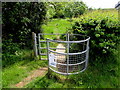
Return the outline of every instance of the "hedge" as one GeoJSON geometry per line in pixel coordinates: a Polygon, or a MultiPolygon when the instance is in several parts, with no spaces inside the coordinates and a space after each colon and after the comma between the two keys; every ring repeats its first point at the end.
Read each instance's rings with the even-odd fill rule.
{"type": "MultiPolygon", "coordinates": [[[[120,40],[120,24],[118,22],[118,15],[116,10],[107,11],[97,10],[92,12],[91,12],[82,16],[81,17],[78,21],[76,21],[72,28],[71,32],[75,34],[80,34],[87,35],[91,37],[90,42],[90,60],[94,61],[95,60],[99,60],[97,59],[103,57],[104,59],[111,55],[113,55],[113,53],[116,49],[116,47],[120,40]]],[[[78,37],[75,38],[79,39],[78,37]]],[[[74,45],[73,48],[75,47],[74,45]]],[[[79,49],[79,46],[78,47],[79,49]]]]}

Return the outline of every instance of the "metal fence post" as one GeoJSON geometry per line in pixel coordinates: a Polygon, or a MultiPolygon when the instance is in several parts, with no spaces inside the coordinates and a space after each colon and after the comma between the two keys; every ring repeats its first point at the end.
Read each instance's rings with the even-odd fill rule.
{"type": "Polygon", "coordinates": [[[50,71],[49,66],[50,68],[49,63],[49,42],[47,38],[46,40],[47,52],[48,65],[48,76],[50,73],[50,71]]]}
{"type": "MultiPolygon", "coordinates": [[[[67,76],[69,72],[69,64],[68,66],[69,62],[69,43],[67,43],[67,76]]],[[[67,41],[69,41],[69,32],[67,35],[67,41]]]]}
{"type": "Polygon", "coordinates": [[[89,39],[87,42],[86,48],[87,50],[86,55],[86,59],[85,68],[86,68],[88,64],[89,52],[89,39]]]}
{"type": "Polygon", "coordinates": [[[40,36],[40,32],[38,35],[38,42],[39,46],[38,44],[38,49],[39,53],[38,51],[39,55],[41,61],[41,45],[40,38],[41,40],[40,36]]]}
{"type": "MultiPolygon", "coordinates": [[[[65,75],[77,74],[84,71],[84,69],[85,71],[88,63],[88,61],[89,47],[89,43],[90,37],[85,38],[87,39],[76,41],[72,41],[70,38],[71,34],[69,33],[67,33],[66,36],[66,41],[58,40],[46,39],[47,41],[46,46],[47,44],[47,51],[48,65],[48,76],[50,72],[49,71],[50,70],[54,71],[55,72],[60,74],[65,75]],[[59,52],[53,50],[50,46],[49,48],[49,44],[52,42],[59,43],[64,43],[66,48],[66,50],[65,48],[66,52],[61,52],[57,51],[59,52]],[[75,44],[73,43],[80,44],[78,43],[83,43],[86,42],[85,45],[84,49],[85,47],[86,49],[79,52],[80,51],[76,52],[70,52],[71,47],[70,49],[70,47],[72,43],[75,44]],[[57,65],[56,67],[52,66],[52,62],[50,65],[49,62],[49,56],[50,58],[53,57],[55,56],[52,56],[51,57],[48,55],[52,53],[56,56],[59,56],[56,58],[51,59],[51,61],[53,60],[55,61],[56,59],[56,65],[57,65]],[[69,57],[72,56],[74,57],[69,57]],[[83,66],[84,63],[84,68],[83,66]],[[85,57],[84,55],[85,53],[85,57]],[[78,69],[77,67],[78,65],[78,69]],[[61,61],[58,61],[59,60],[61,61]],[[62,61],[63,60],[65,61],[62,61]]],[[[73,35],[77,35],[79,34],[75,34],[73,35]]],[[[74,50],[75,45],[73,48],[74,50]]],[[[53,64],[54,66],[54,63],[53,64]]]]}
{"type": "Polygon", "coordinates": [[[32,33],[33,43],[33,48],[35,57],[39,56],[38,55],[37,44],[36,35],[33,31],[32,33]]]}

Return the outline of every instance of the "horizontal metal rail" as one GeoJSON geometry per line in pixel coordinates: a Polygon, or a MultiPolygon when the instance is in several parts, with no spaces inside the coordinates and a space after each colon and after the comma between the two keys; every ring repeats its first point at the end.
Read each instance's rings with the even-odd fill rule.
{"type": "Polygon", "coordinates": [[[41,58],[41,60],[49,60],[46,58],[41,58]]]}
{"type": "Polygon", "coordinates": [[[75,41],[65,41],[55,40],[47,39],[48,42],[52,42],[65,43],[80,43],[88,41],[90,38],[90,37],[85,40],[75,41]]]}
{"type": "MultiPolygon", "coordinates": [[[[37,35],[68,35],[66,34],[61,34],[57,33],[53,34],[55,33],[52,34],[40,33],[37,35]]],[[[78,34],[68,34],[71,35],[75,36],[75,35],[79,36],[83,36],[88,38],[90,36],[78,34]]]]}
{"type": "Polygon", "coordinates": [[[48,55],[45,53],[40,53],[40,55],[48,55]]]}
{"type": "MultiPolygon", "coordinates": [[[[66,48],[49,48],[52,49],[61,49],[62,50],[66,48]]],[[[43,47],[44,48],[39,47],[41,48],[39,49],[48,49],[43,47]]]]}
{"type": "Polygon", "coordinates": [[[82,70],[78,72],[72,73],[66,73],[60,72],[55,70],[50,67],[49,67],[51,70],[59,74],[66,75],[77,74],[86,70],[86,67],[82,70]]]}
{"type": "MultiPolygon", "coordinates": [[[[38,53],[42,56],[43,55],[47,55],[47,60],[49,60],[48,63],[49,61],[48,66],[49,64],[48,68],[55,72],[60,74],[65,75],[77,74],[84,71],[85,69],[86,71],[88,61],[89,45],[89,43],[90,37],[85,35],[77,34],[54,34],[50,33],[52,34],[39,33],[38,35],[39,37],[43,35],[43,36],[46,35],[57,35],[55,36],[60,35],[66,35],[65,38],[66,36],[66,40],[64,41],[56,39],[56,40],[49,39],[43,38],[40,39],[41,38],[38,38],[39,40],[39,44],[44,43],[46,43],[47,47],[42,46],[44,47],[39,46],[41,47],[39,47],[39,52],[41,53],[38,53]],[[70,45],[73,43],[79,43],[77,44],[81,46],[81,47],[79,51],[81,52],[70,53],[69,51],[70,47],[69,46],[65,48],[63,47],[57,48],[53,46],[49,46],[49,43],[55,43],[59,44],[60,43],[70,45]],[[73,37],[74,39],[74,36],[80,37],[81,40],[76,41],[70,40],[69,41],[69,37],[73,37]],[[44,53],[40,51],[43,49],[47,50],[47,54],[45,51],[44,53]],[[60,62],[59,61],[59,60],[62,61],[60,60],[64,60],[64,63],[60,62]],[[74,55],[76,56],[74,56],[69,58],[70,54],[71,56],[74,55]],[[60,50],[64,50],[64,52],[60,51],[60,50]],[[62,55],[65,55],[65,57],[63,56],[62,58],[62,55]],[[56,59],[58,60],[58,62],[55,60],[56,59]],[[82,46],[80,45],[81,43],[82,45],[82,46]],[[58,56],[60,55],[61,57],[58,56]],[[71,68],[70,70],[68,69],[71,68]],[[58,48],[59,50],[57,50],[58,48]],[[52,55],[53,53],[53,57],[52,55]],[[82,55],[83,54],[85,55],[82,55]],[[56,57],[57,56],[59,57],[56,57]]],[[[41,60],[46,60],[43,58],[41,58],[41,60]]]]}
{"type": "Polygon", "coordinates": [[[41,42],[48,42],[46,41],[38,41],[41,42]]]}
{"type": "Polygon", "coordinates": [[[58,34],[60,33],[53,34],[55,33],[52,34],[40,33],[37,35],[68,35],[66,34],[58,34]]]}
{"type": "Polygon", "coordinates": [[[73,64],[68,64],[58,63],[56,64],[63,65],[68,66],[66,65],[70,66],[74,65],[78,65],[82,64],[86,62],[86,60],[83,61],[79,63],[73,64]]]}
{"type": "Polygon", "coordinates": [[[86,53],[89,49],[89,47],[84,51],[76,53],[60,53],[49,49],[49,51],[55,53],[63,55],[76,55],[86,53]]]}

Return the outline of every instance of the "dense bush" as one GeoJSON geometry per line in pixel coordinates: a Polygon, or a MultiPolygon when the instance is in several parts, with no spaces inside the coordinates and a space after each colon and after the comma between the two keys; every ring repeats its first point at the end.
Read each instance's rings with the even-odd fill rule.
{"type": "Polygon", "coordinates": [[[33,2],[35,3],[25,2],[26,3],[20,2],[22,3],[18,2],[12,2],[6,3],[8,2],[4,3],[6,2],[2,3],[2,19],[3,23],[2,24],[3,28],[2,26],[3,34],[3,43],[4,45],[4,40],[12,39],[12,43],[18,43],[18,44],[23,46],[27,46],[27,47],[31,45],[31,32],[37,32],[35,33],[41,32],[41,25],[43,22],[43,21],[45,18],[46,11],[44,3],[40,2],[41,3],[37,3],[33,2]]]}
{"type": "Polygon", "coordinates": [[[41,27],[42,24],[45,19],[46,11],[46,10],[45,6],[43,2],[38,3],[34,2],[35,3],[25,2],[26,3],[20,2],[6,2],[2,3],[2,44],[3,42],[2,49],[2,57],[3,61],[2,62],[2,66],[5,67],[14,63],[21,60],[21,54],[18,55],[18,51],[20,51],[20,49],[25,49],[25,47],[28,47],[30,49],[32,46],[32,42],[31,44],[32,38],[32,32],[33,32],[37,33],[42,32],[41,27]]]}
{"type": "Polygon", "coordinates": [[[47,16],[49,18],[64,18],[69,17],[67,18],[77,17],[82,14],[87,10],[87,6],[81,1],[82,2],[50,2],[46,3],[47,11],[46,17],[47,16]]]}
{"type": "Polygon", "coordinates": [[[85,5],[82,1],[80,2],[72,2],[68,3],[65,7],[64,13],[65,17],[70,17],[68,18],[77,17],[80,15],[84,14],[87,9],[86,3],[85,5]]]}
{"type": "MultiPolygon", "coordinates": [[[[81,17],[79,21],[75,22],[75,25],[73,27],[72,33],[78,34],[82,34],[87,35],[91,37],[90,44],[90,60],[93,61],[98,60],[100,58],[104,58],[104,59],[103,62],[107,56],[113,55],[112,54],[113,52],[116,48],[116,46],[120,39],[119,34],[120,36],[120,26],[118,22],[118,18],[117,13],[116,11],[103,11],[105,12],[99,10],[97,11],[95,11],[82,16],[81,17]]],[[[78,39],[79,41],[79,37],[75,37],[78,39]]],[[[75,47],[74,45],[73,47],[75,47]]],[[[79,49],[79,46],[78,47],[79,49]]]]}

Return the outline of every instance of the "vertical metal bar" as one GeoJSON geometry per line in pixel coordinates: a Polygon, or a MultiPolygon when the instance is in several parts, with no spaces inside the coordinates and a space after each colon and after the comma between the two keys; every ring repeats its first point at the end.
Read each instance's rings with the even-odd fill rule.
{"type": "Polygon", "coordinates": [[[47,53],[48,65],[48,76],[50,71],[49,66],[50,68],[49,63],[49,41],[50,40],[46,39],[46,43],[47,47],[46,45],[47,49],[47,53]]]}
{"type": "Polygon", "coordinates": [[[85,69],[87,67],[88,63],[89,51],[89,39],[87,42],[86,48],[87,50],[86,54],[86,58],[85,69]]]}
{"type": "Polygon", "coordinates": [[[41,60],[41,45],[40,38],[41,40],[40,36],[40,32],[38,35],[38,41],[39,47],[38,48],[40,60],[41,60]]]}
{"type": "Polygon", "coordinates": [[[35,48],[36,56],[38,56],[38,52],[37,43],[37,37],[35,32],[35,48]]]}
{"type": "MultiPolygon", "coordinates": [[[[69,65],[68,67],[69,61],[69,43],[67,43],[67,76],[69,72],[69,65]]],[[[67,35],[67,41],[69,41],[69,32],[67,35]]]]}
{"type": "MultiPolygon", "coordinates": [[[[84,41],[83,48],[83,52],[85,49],[85,43],[84,41]]],[[[84,39],[85,41],[85,37],[84,35],[84,39]]]]}
{"type": "Polygon", "coordinates": [[[68,34],[64,34],[66,35],[66,41],[68,41],[68,34]]]}
{"type": "Polygon", "coordinates": [[[36,37],[37,39],[36,34],[37,33],[32,32],[33,40],[34,46],[33,44],[34,54],[37,58],[38,54],[37,43],[36,37]]]}

